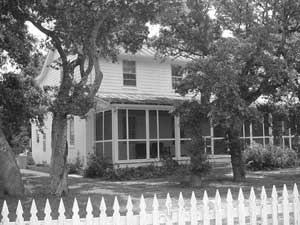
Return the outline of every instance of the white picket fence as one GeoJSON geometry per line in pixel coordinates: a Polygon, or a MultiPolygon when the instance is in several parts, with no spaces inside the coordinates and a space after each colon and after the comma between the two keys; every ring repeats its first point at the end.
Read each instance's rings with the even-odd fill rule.
{"type": "Polygon", "coordinates": [[[101,200],[99,217],[94,217],[92,213],[93,209],[90,198],[88,199],[85,218],[80,218],[78,204],[75,197],[72,210],[73,214],[71,219],[65,218],[65,207],[61,198],[58,210],[59,215],[57,219],[52,219],[51,214],[51,207],[47,198],[44,210],[45,216],[43,220],[39,220],[37,216],[37,208],[34,200],[32,201],[31,210],[31,217],[29,221],[24,221],[21,202],[19,200],[16,212],[16,222],[10,222],[8,216],[9,213],[6,201],[4,201],[1,214],[2,214],[1,225],[28,225],[72,224],[75,225],[87,224],[114,225],[157,225],[162,224],[169,225],[173,224],[184,225],[187,223],[191,225],[203,224],[204,225],[214,224],[218,225],[225,224],[229,225],[238,224],[242,225],[247,224],[255,225],[260,224],[264,225],[269,224],[277,225],[279,224],[288,225],[292,224],[296,225],[300,225],[300,214],[299,195],[296,183],[290,196],[285,184],[283,187],[281,197],[279,197],[275,186],[273,186],[271,198],[268,198],[264,187],[263,187],[259,198],[256,198],[253,187],[251,189],[249,199],[245,199],[242,189],[239,190],[238,200],[233,200],[230,189],[228,189],[226,200],[225,198],[223,202],[217,189],[214,199],[209,199],[206,191],[204,192],[203,199],[197,202],[194,192],[193,192],[190,200],[185,201],[181,193],[176,204],[173,204],[169,194],[168,194],[163,207],[159,205],[156,195],[154,195],[151,211],[146,211],[146,203],[143,194],[140,199],[139,210],[139,214],[134,214],[132,201],[129,195],[126,207],[127,211],[125,216],[120,214],[120,206],[117,197],[115,197],[113,207],[113,215],[109,217],[106,213],[107,208],[104,199],[101,200]]]}

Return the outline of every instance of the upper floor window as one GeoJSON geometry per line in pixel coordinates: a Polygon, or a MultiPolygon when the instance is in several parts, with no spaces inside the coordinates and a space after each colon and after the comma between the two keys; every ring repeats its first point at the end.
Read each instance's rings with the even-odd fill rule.
{"type": "Polygon", "coordinates": [[[182,68],[182,66],[178,65],[171,65],[172,82],[172,88],[175,89],[176,87],[182,80],[183,75],[181,70],[182,68]]]}
{"type": "Polygon", "coordinates": [[[136,87],[136,63],[135,61],[123,60],[123,82],[124,86],[127,86],[136,87]]]}

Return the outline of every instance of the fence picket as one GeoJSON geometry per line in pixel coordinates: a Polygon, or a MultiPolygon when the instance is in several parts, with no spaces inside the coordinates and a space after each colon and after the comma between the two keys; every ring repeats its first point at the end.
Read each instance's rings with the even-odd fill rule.
{"type": "Polygon", "coordinates": [[[5,200],[4,200],[1,213],[2,217],[1,224],[8,224],[9,222],[9,217],[8,219],[9,212],[7,204],[5,200]]]}
{"type": "Polygon", "coordinates": [[[238,200],[238,213],[239,225],[245,225],[245,208],[244,199],[245,201],[243,193],[242,188],[239,189],[238,200]]]}
{"type": "Polygon", "coordinates": [[[74,199],[72,211],[73,212],[72,219],[72,224],[74,225],[78,225],[80,224],[79,209],[78,203],[76,197],[74,199]]]}
{"type": "Polygon", "coordinates": [[[45,206],[44,211],[45,215],[44,220],[45,225],[49,225],[52,224],[51,211],[51,207],[48,199],[47,197],[45,206]]]}
{"type": "Polygon", "coordinates": [[[16,221],[16,225],[22,225],[24,224],[23,211],[22,205],[20,200],[19,199],[16,211],[16,216],[17,214],[16,221]]]}
{"type": "Polygon", "coordinates": [[[32,201],[30,212],[31,215],[30,220],[30,225],[36,225],[38,224],[38,220],[37,213],[38,212],[35,202],[34,198],[32,201]]]}
{"type": "Polygon", "coordinates": [[[249,207],[250,223],[252,225],[256,225],[257,223],[257,215],[256,210],[257,212],[256,205],[256,198],[255,194],[254,189],[255,188],[251,187],[249,199],[249,207]]]}
{"type": "Polygon", "coordinates": [[[147,223],[146,214],[147,216],[146,211],[146,205],[145,200],[143,195],[141,195],[140,203],[139,207],[140,205],[140,225],[146,225],[147,223]]]}
{"type": "Polygon", "coordinates": [[[100,211],[99,220],[99,224],[104,225],[108,224],[107,223],[106,207],[105,201],[103,197],[102,197],[100,205],[100,211]]]}
{"type": "Polygon", "coordinates": [[[295,182],[293,189],[293,202],[294,224],[296,225],[300,225],[300,217],[299,213],[300,211],[299,198],[299,194],[298,189],[296,184],[295,182]]]}
{"type": "Polygon", "coordinates": [[[193,190],[191,197],[190,204],[191,202],[190,217],[191,221],[191,225],[195,225],[198,224],[197,217],[197,201],[193,190]]]}
{"type": "Polygon", "coordinates": [[[165,203],[167,210],[166,221],[166,225],[172,225],[172,203],[169,193],[167,193],[166,203],[165,203]]]}
{"type": "Polygon", "coordinates": [[[159,225],[160,221],[159,223],[159,206],[156,194],[154,194],[153,205],[152,204],[153,208],[152,214],[153,220],[153,225],[159,225]]]}
{"type": "Polygon", "coordinates": [[[65,209],[62,197],[60,200],[58,211],[58,215],[59,213],[58,218],[58,224],[64,224],[65,218],[66,220],[65,213],[65,209]]]}
{"type": "Polygon", "coordinates": [[[278,197],[276,188],[273,184],[272,191],[272,224],[274,225],[278,225],[278,218],[277,220],[278,212],[278,199],[277,201],[278,197]]]}
{"type": "Polygon", "coordinates": [[[233,205],[233,200],[232,195],[230,189],[228,189],[227,194],[226,202],[227,202],[226,206],[227,220],[227,225],[232,225],[234,224],[233,205]]]}
{"type": "Polygon", "coordinates": [[[127,201],[126,210],[127,208],[126,219],[127,225],[129,225],[133,224],[133,206],[132,201],[130,196],[129,194],[127,201]]]}
{"type": "Polygon", "coordinates": [[[117,197],[115,197],[113,205],[113,211],[114,209],[113,216],[113,225],[120,225],[120,211],[119,213],[120,208],[119,203],[117,197]]]}
{"type": "Polygon", "coordinates": [[[267,201],[266,203],[267,197],[266,192],[264,186],[262,187],[261,196],[261,220],[262,225],[267,225],[267,201]]]}
{"type": "Polygon", "coordinates": [[[209,225],[210,223],[209,207],[209,201],[208,196],[206,190],[204,192],[202,203],[203,201],[203,225],[209,225]]]}
{"type": "Polygon", "coordinates": [[[289,209],[288,194],[287,189],[285,184],[284,183],[282,195],[283,197],[283,219],[284,225],[289,225],[289,219],[290,221],[289,214],[289,209]]]}
{"type": "Polygon", "coordinates": [[[221,199],[218,189],[216,190],[215,203],[214,205],[215,209],[215,224],[217,225],[221,225],[222,223],[222,212],[221,199]]]}
{"type": "Polygon", "coordinates": [[[93,209],[92,204],[89,196],[88,199],[86,207],[86,214],[87,212],[86,217],[86,224],[88,225],[92,224],[93,219],[93,215],[92,213],[93,209]]]}
{"type": "Polygon", "coordinates": [[[180,192],[178,202],[178,225],[185,225],[185,219],[184,204],[184,200],[182,194],[182,192],[180,192]]]}

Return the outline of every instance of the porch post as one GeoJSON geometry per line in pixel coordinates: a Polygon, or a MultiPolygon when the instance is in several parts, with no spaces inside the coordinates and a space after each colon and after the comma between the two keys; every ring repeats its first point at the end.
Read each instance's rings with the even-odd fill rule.
{"type": "Polygon", "coordinates": [[[250,127],[249,125],[250,131],[250,147],[254,146],[253,145],[253,125],[251,121],[250,123],[250,127]]]}
{"type": "Polygon", "coordinates": [[[273,124],[272,119],[272,115],[273,114],[269,113],[269,125],[270,123],[269,130],[269,144],[272,145],[273,145],[273,131],[272,126],[273,124]]]}
{"type": "Polygon", "coordinates": [[[211,154],[214,155],[214,129],[213,124],[211,119],[210,121],[210,130],[211,144],[211,154]]]}
{"type": "Polygon", "coordinates": [[[112,162],[113,164],[117,162],[118,158],[118,109],[114,107],[113,106],[112,113],[112,162]]]}
{"type": "Polygon", "coordinates": [[[179,160],[181,156],[181,151],[180,147],[181,149],[180,136],[180,119],[178,115],[175,115],[174,118],[175,134],[175,156],[176,160],[179,160]]]}

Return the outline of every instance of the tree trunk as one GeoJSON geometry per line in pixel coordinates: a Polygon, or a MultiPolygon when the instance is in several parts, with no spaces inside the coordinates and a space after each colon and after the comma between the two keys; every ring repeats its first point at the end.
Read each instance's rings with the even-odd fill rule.
{"type": "Polygon", "coordinates": [[[234,181],[241,181],[245,179],[245,167],[243,158],[242,153],[242,144],[240,139],[239,132],[237,129],[231,129],[227,131],[229,146],[230,150],[232,167],[233,171],[233,177],[234,181]]]}
{"type": "Polygon", "coordinates": [[[7,140],[1,127],[0,128],[0,177],[3,182],[4,189],[4,193],[13,196],[20,196],[24,195],[25,191],[25,189],[22,180],[20,170],[16,162],[16,160],[11,148],[7,140]]]}
{"type": "Polygon", "coordinates": [[[67,194],[68,192],[67,178],[68,174],[67,163],[68,148],[67,139],[67,115],[61,115],[54,113],[52,122],[52,126],[51,147],[52,149],[50,175],[51,177],[51,192],[56,195],[61,196],[67,194]]]}

